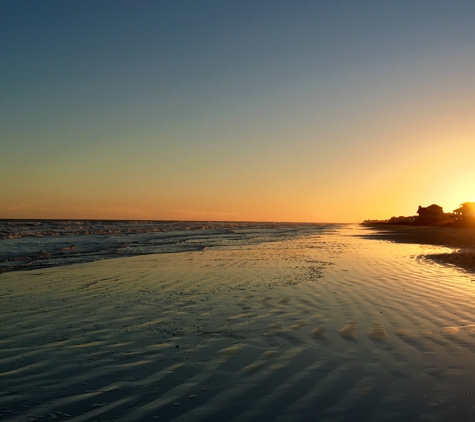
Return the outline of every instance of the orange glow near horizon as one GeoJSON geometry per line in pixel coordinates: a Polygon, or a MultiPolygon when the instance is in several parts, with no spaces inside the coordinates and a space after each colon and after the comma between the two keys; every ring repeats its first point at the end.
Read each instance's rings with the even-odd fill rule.
{"type": "Polygon", "coordinates": [[[170,21],[164,20],[163,5],[127,6],[90,24],[92,44],[84,44],[84,28],[95,6],[74,5],[85,13],[66,13],[70,3],[64,3],[63,17],[74,20],[71,31],[63,32],[48,13],[17,10],[3,36],[11,42],[5,61],[0,114],[0,218],[118,219],[349,222],[416,214],[418,205],[438,204],[450,212],[461,203],[475,199],[475,165],[475,83],[474,26],[469,14],[448,6],[413,5],[408,9],[397,5],[352,3],[345,11],[331,4],[323,7],[316,1],[296,5],[225,5],[218,16],[180,18],[187,10],[169,3],[170,21]],[[24,13],[31,13],[32,28],[25,27],[24,13]],[[140,18],[129,20],[129,13],[140,18]]]}
{"type": "MultiPolygon", "coordinates": [[[[471,157],[475,157],[475,139],[470,135],[475,132],[475,128],[465,127],[465,132],[448,130],[440,122],[430,130],[407,128],[402,123],[397,131],[393,126],[389,134],[382,125],[377,131],[373,125],[371,140],[360,121],[357,126],[342,131],[337,135],[343,138],[351,132],[355,140],[364,138],[367,143],[328,153],[332,159],[325,162],[312,154],[284,155],[278,148],[266,151],[268,163],[262,161],[264,152],[257,148],[232,162],[226,162],[220,157],[221,151],[186,151],[171,166],[153,154],[144,155],[137,151],[111,163],[100,152],[92,159],[85,150],[83,157],[66,158],[44,167],[39,163],[28,163],[31,175],[26,171],[3,188],[3,200],[0,204],[0,218],[117,219],[266,221],[323,222],[354,222],[366,219],[384,219],[396,215],[415,215],[418,205],[440,204],[446,211],[452,211],[461,203],[475,199],[471,183],[475,178],[475,171],[471,157]],[[383,137],[387,140],[383,145],[376,142],[383,137]],[[87,160],[87,171],[82,167],[87,160]]],[[[445,125],[451,129],[455,123],[444,121],[445,125]]]]}
{"type": "MultiPolygon", "coordinates": [[[[313,165],[311,158],[303,161],[301,157],[282,159],[271,157],[275,162],[262,169],[258,160],[247,160],[247,169],[241,174],[241,162],[206,169],[207,163],[191,163],[185,156],[182,164],[177,166],[176,173],[164,174],[153,168],[153,161],[142,156],[129,159],[129,168],[104,166],[99,156],[96,162],[89,162],[89,175],[82,173],[80,162],[55,163],[45,170],[37,167],[35,180],[26,175],[10,183],[0,204],[0,218],[115,219],[198,220],[329,222],[354,222],[366,219],[384,219],[396,215],[415,215],[418,205],[440,204],[446,212],[457,208],[460,203],[475,200],[470,180],[475,180],[475,171],[469,158],[475,156],[475,142],[445,143],[450,134],[425,133],[425,140],[420,132],[413,135],[420,143],[412,148],[410,153],[389,147],[391,140],[383,148],[371,146],[362,150],[354,149],[347,154],[342,154],[336,167],[318,161],[313,165]]],[[[394,143],[400,134],[394,135],[394,143]]]]}

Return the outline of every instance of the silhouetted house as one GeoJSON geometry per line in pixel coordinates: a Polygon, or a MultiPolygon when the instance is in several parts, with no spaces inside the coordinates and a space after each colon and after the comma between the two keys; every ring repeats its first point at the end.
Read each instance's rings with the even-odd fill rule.
{"type": "Polygon", "coordinates": [[[470,225],[475,223],[475,202],[466,202],[462,204],[461,203],[461,207],[453,211],[453,217],[454,221],[458,224],[466,225],[466,224],[470,225]]]}
{"type": "Polygon", "coordinates": [[[415,223],[422,225],[442,225],[447,224],[452,222],[448,215],[443,212],[443,208],[435,204],[425,207],[419,206],[418,211],[417,209],[418,216],[415,223]]]}

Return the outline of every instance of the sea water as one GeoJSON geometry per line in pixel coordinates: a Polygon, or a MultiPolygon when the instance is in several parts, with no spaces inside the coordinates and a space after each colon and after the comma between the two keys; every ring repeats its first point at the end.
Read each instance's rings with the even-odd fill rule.
{"type": "Polygon", "coordinates": [[[248,245],[288,239],[334,229],[337,225],[325,224],[272,223],[238,222],[174,221],[124,221],[90,220],[0,220],[0,273],[13,270],[33,269],[87,262],[111,258],[151,254],[185,252],[203,249],[207,247],[248,245]]]}

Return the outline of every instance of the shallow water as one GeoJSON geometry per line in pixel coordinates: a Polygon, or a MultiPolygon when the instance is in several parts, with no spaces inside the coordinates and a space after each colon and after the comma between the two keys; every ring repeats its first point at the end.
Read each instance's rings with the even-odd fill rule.
{"type": "Polygon", "coordinates": [[[475,395],[475,321],[473,309],[474,276],[424,259],[423,255],[449,251],[445,248],[393,243],[359,238],[362,228],[349,226],[273,243],[208,249],[194,252],[144,256],[24,272],[7,273],[0,276],[0,322],[3,328],[0,356],[0,415],[6,420],[37,420],[41,417],[79,421],[107,420],[246,421],[474,421],[475,395]]]}
{"type": "Polygon", "coordinates": [[[234,245],[248,245],[296,237],[330,229],[338,226],[329,224],[267,223],[235,222],[151,221],[45,220],[0,220],[0,273],[8,271],[43,268],[95,261],[105,259],[150,254],[184,252],[219,246],[234,245]]]}

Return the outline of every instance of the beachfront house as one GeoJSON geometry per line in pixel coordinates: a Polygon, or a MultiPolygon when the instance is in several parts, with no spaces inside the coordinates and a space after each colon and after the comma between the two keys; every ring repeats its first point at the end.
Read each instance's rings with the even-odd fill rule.
{"type": "Polygon", "coordinates": [[[453,211],[453,219],[455,223],[462,224],[475,224],[475,202],[466,202],[460,205],[462,206],[453,211]]]}
{"type": "Polygon", "coordinates": [[[418,216],[415,223],[422,225],[442,225],[451,223],[452,221],[448,215],[443,212],[443,208],[441,206],[435,204],[425,207],[419,206],[417,212],[418,216]]]}

